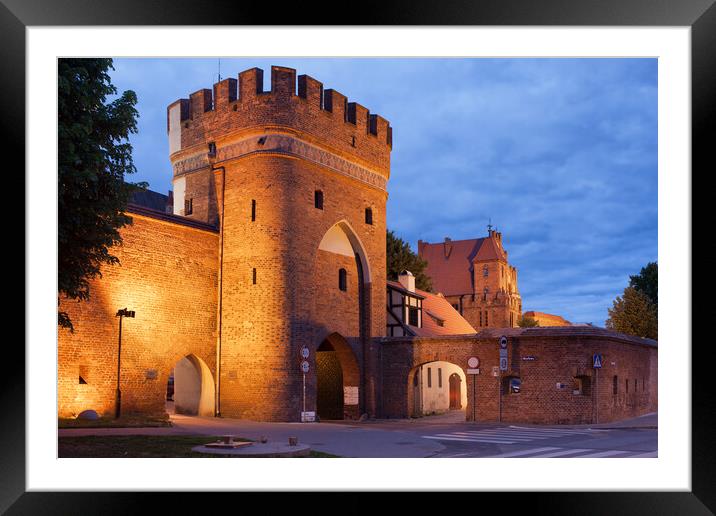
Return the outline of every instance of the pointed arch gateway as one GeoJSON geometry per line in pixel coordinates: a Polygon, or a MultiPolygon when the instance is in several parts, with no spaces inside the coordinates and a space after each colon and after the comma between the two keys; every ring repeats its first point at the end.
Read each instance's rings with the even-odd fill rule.
{"type": "Polygon", "coordinates": [[[366,368],[370,327],[369,317],[371,306],[370,300],[371,268],[364,246],[348,221],[342,219],[327,229],[319,242],[314,274],[314,280],[318,290],[314,306],[314,322],[329,335],[317,341],[316,362],[316,409],[319,419],[357,419],[366,409],[366,368]]]}

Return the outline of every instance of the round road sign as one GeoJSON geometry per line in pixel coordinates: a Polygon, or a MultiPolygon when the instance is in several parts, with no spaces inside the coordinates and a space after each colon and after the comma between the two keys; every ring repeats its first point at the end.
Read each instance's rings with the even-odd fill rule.
{"type": "Polygon", "coordinates": [[[303,373],[308,373],[310,368],[309,363],[305,360],[301,362],[301,369],[303,373]]]}
{"type": "Polygon", "coordinates": [[[301,354],[302,358],[307,359],[309,356],[309,350],[307,347],[303,347],[301,350],[301,354]]]}
{"type": "Polygon", "coordinates": [[[478,357],[470,357],[468,360],[468,366],[473,369],[478,367],[480,362],[478,357]]]}
{"type": "Polygon", "coordinates": [[[508,342],[507,337],[505,336],[501,336],[499,342],[499,344],[502,349],[506,349],[508,342]]]}

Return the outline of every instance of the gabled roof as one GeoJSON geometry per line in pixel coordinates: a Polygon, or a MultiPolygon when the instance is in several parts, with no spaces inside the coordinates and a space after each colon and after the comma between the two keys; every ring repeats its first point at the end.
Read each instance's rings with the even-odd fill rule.
{"type": "MultiPolygon", "coordinates": [[[[422,297],[422,327],[418,328],[413,326],[403,326],[416,336],[428,336],[451,335],[473,334],[477,332],[452,306],[445,298],[439,295],[416,289],[415,293],[418,297],[422,297]],[[437,322],[442,320],[442,326],[437,322]]],[[[387,281],[388,286],[402,292],[407,292],[400,283],[393,281],[387,281]]],[[[408,294],[414,294],[409,291],[408,294]]]]}
{"type": "Polygon", "coordinates": [[[129,203],[150,209],[162,212],[166,212],[167,205],[169,199],[167,195],[147,189],[148,190],[133,192],[129,200],[129,203]]]}
{"type": "Polygon", "coordinates": [[[425,242],[419,242],[418,251],[421,258],[427,261],[426,274],[431,278],[434,291],[440,292],[447,296],[473,293],[473,263],[477,261],[501,260],[508,261],[505,253],[494,237],[484,237],[484,238],[461,240],[448,240],[444,242],[432,244],[425,242]]]}

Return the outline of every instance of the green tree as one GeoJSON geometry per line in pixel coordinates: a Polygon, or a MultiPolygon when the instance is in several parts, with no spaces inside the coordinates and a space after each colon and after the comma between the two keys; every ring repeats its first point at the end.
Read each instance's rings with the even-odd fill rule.
{"type": "Polygon", "coordinates": [[[518,326],[523,328],[538,327],[539,327],[539,325],[538,321],[531,317],[521,317],[518,322],[518,326]]]}
{"type": "MultiPolygon", "coordinates": [[[[119,229],[131,223],[132,219],[124,213],[130,194],[137,189],[146,188],[146,183],[133,184],[125,182],[125,175],[136,172],[132,158],[132,148],[128,140],[129,134],[136,132],[136,95],[131,89],[107,103],[107,96],[117,96],[117,89],[111,82],[108,69],[113,69],[112,59],[59,59],[58,65],[58,303],[62,297],[79,301],[88,300],[90,295],[89,280],[101,276],[100,267],[105,264],[116,264],[119,260],[110,253],[110,247],[121,243],[119,229]]],[[[72,322],[66,312],[58,310],[58,326],[73,330],[72,322]]]]}
{"type": "Polygon", "coordinates": [[[642,268],[639,274],[630,276],[630,286],[635,288],[647,296],[652,304],[656,307],[658,307],[658,266],[656,262],[651,262],[642,268]]]}
{"type": "Polygon", "coordinates": [[[389,280],[397,280],[400,272],[407,270],[411,272],[415,277],[417,288],[431,293],[432,289],[431,279],[425,272],[428,263],[412,251],[408,243],[395,235],[393,231],[389,230],[387,232],[386,250],[387,256],[387,276],[389,280]]]}
{"type": "Polygon", "coordinates": [[[653,339],[658,339],[658,321],[656,308],[645,294],[633,287],[629,286],[624,290],[623,295],[616,298],[611,309],[608,309],[609,317],[606,322],[606,328],[623,333],[653,339]]]}

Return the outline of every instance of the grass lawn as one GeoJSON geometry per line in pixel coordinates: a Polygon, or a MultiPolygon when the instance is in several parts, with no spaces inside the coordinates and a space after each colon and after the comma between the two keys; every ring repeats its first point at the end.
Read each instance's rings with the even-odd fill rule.
{"type": "MultiPolygon", "coordinates": [[[[168,436],[93,436],[59,437],[58,456],[62,458],[89,458],[110,457],[145,458],[200,457],[223,458],[238,458],[232,456],[208,454],[193,452],[192,447],[218,440],[221,437],[203,436],[166,435],[168,436]]],[[[309,457],[335,457],[337,456],[326,453],[312,450],[309,457]]],[[[249,439],[236,438],[237,441],[249,441],[249,439]]]]}
{"type": "Polygon", "coordinates": [[[86,420],[70,418],[58,418],[58,428],[89,428],[138,427],[171,427],[172,425],[168,414],[155,416],[137,415],[126,415],[122,416],[118,419],[111,417],[101,417],[96,420],[86,420]]]}

